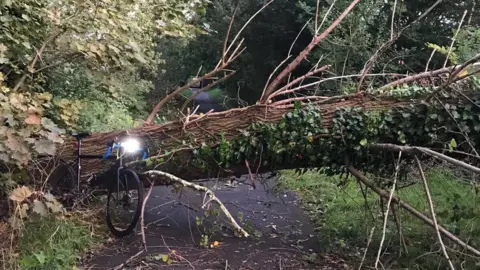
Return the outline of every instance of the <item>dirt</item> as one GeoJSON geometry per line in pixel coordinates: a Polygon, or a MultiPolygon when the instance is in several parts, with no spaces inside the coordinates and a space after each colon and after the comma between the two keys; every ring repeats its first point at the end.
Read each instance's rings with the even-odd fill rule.
{"type": "Polygon", "coordinates": [[[298,206],[299,201],[295,194],[288,192],[281,192],[275,196],[272,188],[275,181],[272,177],[253,189],[249,184],[248,177],[244,176],[230,183],[209,181],[203,184],[214,190],[216,195],[235,217],[243,215],[242,223],[255,235],[248,238],[236,238],[231,230],[217,230],[216,234],[209,239],[209,244],[218,241],[218,246],[211,248],[201,247],[200,243],[204,225],[196,225],[196,217],[202,217],[204,212],[200,209],[204,196],[199,192],[184,189],[182,193],[173,193],[171,187],[155,187],[146,206],[145,218],[147,251],[142,251],[142,237],[138,228],[136,234],[107,243],[103,249],[84,258],[83,268],[87,269],[236,269],[351,269],[338,255],[320,255],[323,249],[316,236],[313,225],[298,206]],[[170,263],[163,262],[162,255],[169,255],[170,263]]]}

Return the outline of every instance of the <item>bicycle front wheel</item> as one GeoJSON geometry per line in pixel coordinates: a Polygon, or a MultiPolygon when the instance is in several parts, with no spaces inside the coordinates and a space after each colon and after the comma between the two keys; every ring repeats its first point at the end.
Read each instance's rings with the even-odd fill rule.
{"type": "Polygon", "coordinates": [[[121,169],[118,175],[116,181],[110,181],[108,192],[107,201],[106,219],[108,227],[115,236],[122,237],[129,235],[134,229],[140,217],[144,194],[143,186],[139,179],[138,175],[133,171],[129,169],[121,169]]]}

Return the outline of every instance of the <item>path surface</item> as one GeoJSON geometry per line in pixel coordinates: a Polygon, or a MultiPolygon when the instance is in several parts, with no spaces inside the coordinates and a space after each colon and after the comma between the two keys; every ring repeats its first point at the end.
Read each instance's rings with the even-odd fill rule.
{"type": "MultiPolygon", "coordinates": [[[[234,217],[243,214],[243,223],[251,223],[252,231],[256,232],[257,237],[247,239],[234,237],[231,231],[225,230],[210,238],[210,242],[219,241],[219,246],[212,249],[201,248],[199,244],[203,227],[196,224],[196,216],[202,217],[203,213],[200,209],[203,199],[203,194],[190,190],[184,190],[179,200],[179,193],[172,193],[172,187],[155,187],[146,207],[145,220],[148,251],[141,254],[119,269],[265,269],[348,269],[341,259],[335,256],[318,257],[317,262],[313,264],[306,261],[303,256],[322,251],[309,220],[302,212],[294,194],[282,192],[276,197],[273,193],[272,187],[275,180],[267,180],[268,184],[257,184],[257,188],[253,189],[247,184],[241,183],[247,180],[244,176],[231,184],[210,182],[203,183],[214,190],[217,197],[222,200],[234,217]],[[168,254],[170,249],[185,258],[169,265],[160,260],[161,254],[168,254]]],[[[94,257],[87,260],[84,269],[112,269],[127,261],[143,248],[140,234],[117,240],[109,244],[94,257]]]]}

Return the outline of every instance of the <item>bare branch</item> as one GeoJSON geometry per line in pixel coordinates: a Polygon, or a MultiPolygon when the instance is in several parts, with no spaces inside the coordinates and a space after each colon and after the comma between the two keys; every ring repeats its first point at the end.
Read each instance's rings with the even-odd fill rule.
{"type": "Polygon", "coordinates": [[[29,73],[32,74],[36,72],[35,68],[36,62],[40,59],[42,54],[46,48],[48,44],[55,40],[57,37],[63,33],[63,29],[62,31],[58,30],[54,30],[49,36],[43,43],[39,50],[36,50],[34,57],[32,61],[25,72],[15,85],[12,90],[15,92],[16,91],[23,85],[29,73]]]}
{"type": "Polygon", "coordinates": [[[428,183],[423,170],[420,162],[416,155],[414,157],[418,168],[420,173],[421,178],[422,178],[428,203],[429,205],[430,211],[434,225],[434,229],[435,229],[440,246],[445,257],[449,263],[450,268],[453,270],[455,269],[451,261],[443,243],[441,235],[439,231],[438,225],[434,208],[430,192],[428,185],[428,183]]]}
{"type": "Polygon", "coordinates": [[[361,73],[362,73],[362,75],[359,80],[357,87],[357,91],[360,91],[365,77],[364,75],[370,72],[374,65],[374,64],[380,55],[384,51],[389,47],[401,36],[403,32],[413,25],[415,24],[422,19],[428,14],[439,4],[444,0],[438,0],[431,6],[415,20],[414,21],[403,28],[397,33],[395,35],[391,35],[390,39],[382,44],[379,48],[370,58],[365,64],[363,69],[361,73]]]}
{"type": "MultiPolygon", "coordinates": [[[[389,193],[386,191],[378,187],[374,182],[367,178],[358,171],[352,166],[347,164],[349,164],[348,160],[346,160],[347,166],[348,171],[359,180],[371,189],[376,193],[384,198],[389,198],[389,193]]],[[[429,218],[409,204],[395,196],[393,196],[392,201],[416,217],[429,226],[434,227],[434,222],[429,218]]],[[[476,249],[464,242],[441,226],[439,224],[438,229],[441,234],[449,239],[458,245],[464,248],[476,256],[480,256],[480,251],[476,249]]]]}
{"type": "Polygon", "coordinates": [[[284,94],[285,93],[281,91],[284,89],[287,89],[298,83],[306,78],[317,74],[324,71],[328,68],[329,68],[329,65],[325,65],[320,68],[314,70],[294,80],[270,95],[267,100],[269,100],[273,98],[274,97],[284,94]]]}
{"type": "Polygon", "coordinates": [[[333,31],[358,3],[361,0],[353,0],[351,3],[333,23],[321,34],[314,37],[309,45],[288,65],[272,82],[267,88],[263,94],[259,101],[262,104],[266,103],[268,99],[266,98],[276,90],[278,86],[302,61],[306,59],[311,50],[321,41],[329,35],[329,33],[333,31]]]}
{"type": "Polygon", "coordinates": [[[452,41],[449,48],[445,61],[443,67],[446,67],[449,58],[453,48],[454,44],[456,40],[456,38],[461,29],[461,27],[464,21],[465,17],[467,14],[468,10],[465,10],[460,22],[457,30],[455,34],[452,38],[452,41]]]}
{"type": "Polygon", "coordinates": [[[401,151],[406,153],[410,153],[414,152],[427,154],[434,157],[448,162],[452,164],[457,166],[462,167],[472,172],[476,173],[480,173],[480,168],[474,166],[461,161],[450,157],[425,147],[411,146],[403,146],[391,144],[375,144],[370,146],[372,147],[379,148],[391,151],[401,151]]]}
{"type": "Polygon", "coordinates": [[[395,192],[397,180],[398,172],[399,171],[402,152],[400,151],[399,153],[394,176],[393,183],[389,196],[387,204],[387,208],[384,215],[383,229],[383,233],[382,236],[375,263],[375,267],[377,270],[380,259],[380,258],[382,251],[383,244],[385,239],[386,229],[387,224],[388,220],[389,212],[392,200],[393,197],[395,192]]]}
{"type": "Polygon", "coordinates": [[[237,0],[237,2],[234,9],[227,31],[224,42],[222,57],[221,61],[223,65],[225,62],[226,53],[227,45],[231,29],[232,26],[234,21],[235,15],[237,11],[239,4],[239,2],[241,1],[237,0]]]}
{"type": "Polygon", "coordinates": [[[151,170],[144,173],[148,176],[153,175],[157,175],[162,176],[167,178],[171,181],[179,183],[186,187],[192,188],[196,190],[205,192],[206,195],[209,196],[210,200],[216,202],[227,217],[236,230],[241,233],[244,237],[248,237],[250,235],[241,227],[240,227],[223,203],[214,195],[213,191],[206,187],[195,184],[179,178],[175,176],[165,172],[155,170],[151,170]]]}

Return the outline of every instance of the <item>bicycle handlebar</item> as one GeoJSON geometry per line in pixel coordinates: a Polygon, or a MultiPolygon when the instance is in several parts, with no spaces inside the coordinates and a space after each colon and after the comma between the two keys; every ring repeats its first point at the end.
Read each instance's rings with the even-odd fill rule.
{"type": "MultiPolygon", "coordinates": [[[[108,148],[106,153],[103,155],[102,159],[107,159],[111,154],[113,149],[120,149],[121,145],[120,144],[115,142],[116,141],[113,141],[107,144],[108,148]]],[[[147,158],[148,154],[148,147],[146,150],[145,147],[141,150],[143,150],[142,160],[144,160],[147,158]]]]}

